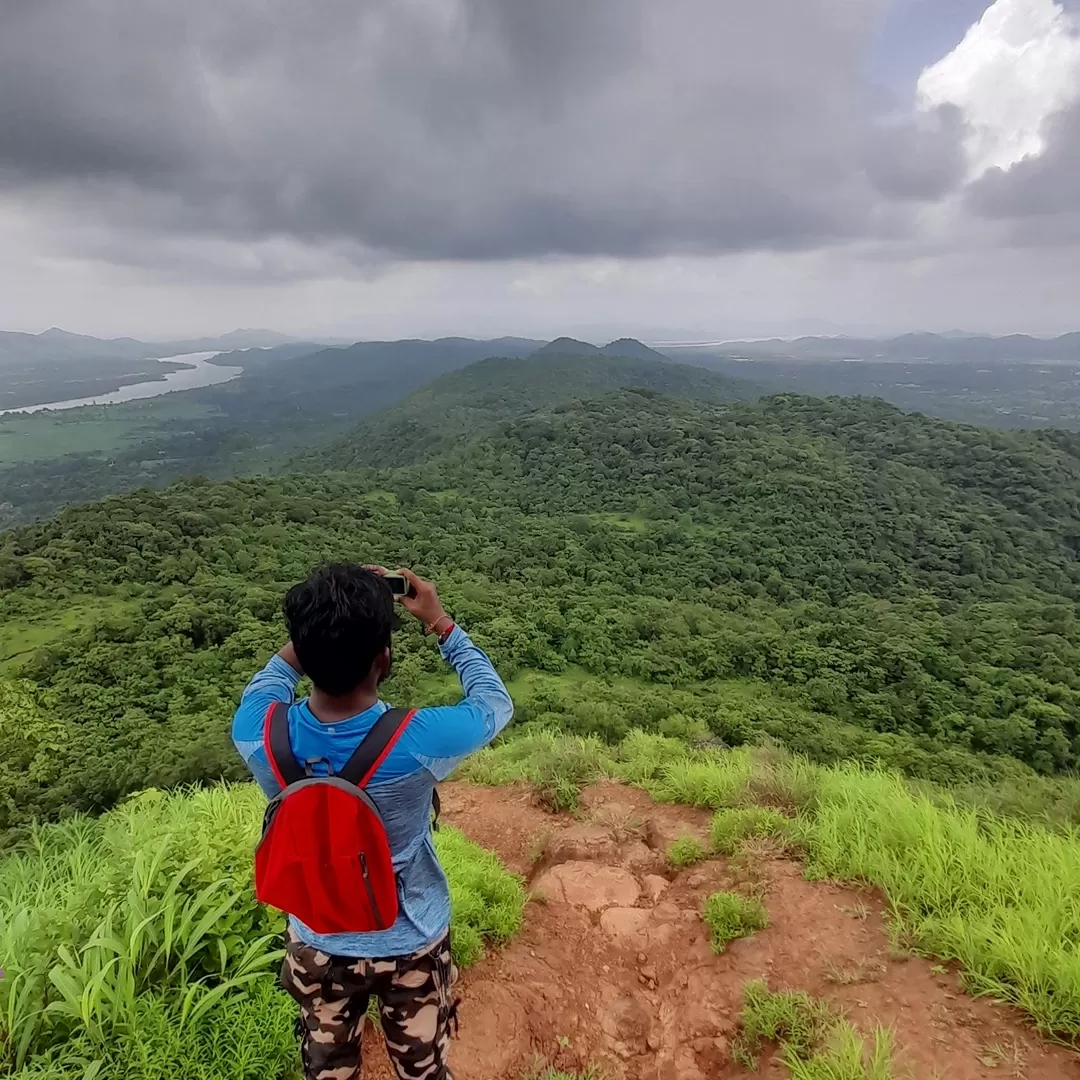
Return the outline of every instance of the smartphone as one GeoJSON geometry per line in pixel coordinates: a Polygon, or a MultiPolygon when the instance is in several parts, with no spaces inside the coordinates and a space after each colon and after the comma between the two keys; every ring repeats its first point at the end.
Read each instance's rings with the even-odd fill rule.
{"type": "Polygon", "coordinates": [[[383,576],[383,580],[388,583],[392,593],[395,597],[402,596],[415,596],[411,584],[405,576],[397,573],[387,573],[383,576]]]}

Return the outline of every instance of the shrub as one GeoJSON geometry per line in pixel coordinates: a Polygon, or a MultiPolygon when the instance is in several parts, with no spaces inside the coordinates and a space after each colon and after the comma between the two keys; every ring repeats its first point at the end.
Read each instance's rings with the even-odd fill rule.
{"type": "Polygon", "coordinates": [[[743,805],[747,800],[751,774],[751,756],[746,750],[737,750],[720,755],[696,757],[688,756],[668,764],[655,782],[645,785],[651,794],[660,801],[684,804],[713,809],[743,805]]]}
{"type": "Polygon", "coordinates": [[[870,1046],[848,1022],[840,1021],[832,1029],[824,1046],[807,1059],[798,1058],[790,1051],[785,1051],[784,1060],[791,1072],[792,1080],[893,1080],[893,1036],[891,1031],[877,1027],[872,1033],[870,1046]]]}
{"type": "Polygon", "coordinates": [[[650,734],[639,730],[632,730],[617,747],[612,748],[611,753],[614,760],[612,775],[625,782],[643,786],[662,777],[665,768],[675,762],[686,760],[688,751],[686,743],[676,738],[650,734]]]}
{"type": "Polygon", "coordinates": [[[735,893],[721,891],[708,896],[703,909],[703,918],[709,928],[712,948],[715,953],[721,953],[731,941],[747,936],[768,926],[768,914],[761,900],[755,897],[745,897],[735,893]]]}
{"type": "Polygon", "coordinates": [[[891,1080],[893,1043],[891,1031],[875,1029],[870,1048],[851,1025],[839,1017],[828,1003],[800,991],[770,992],[764,979],[746,984],[739,1033],[733,1044],[732,1053],[736,1061],[753,1071],[765,1042],[778,1043],[784,1061],[794,1080],[891,1080]]]}
{"type": "Polygon", "coordinates": [[[598,739],[591,737],[561,737],[553,731],[541,730],[509,739],[477,755],[465,764],[459,774],[462,778],[478,783],[497,784],[527,781],[536,787],[544,804],[557,813],[577,809],[581,788],[611,773],[614,764],[609,750],[598,739]]]}
{"type": "Polygon", "coordinates": [[[791,813],[812,808],[816,800],[821,769],[804,758],[793,755],[782,747],[770,742],[750,750],[751,766],[748,787],[749,798],[754,804],[778,808],[791,813]]]}
{"type": "Polygon", "coordinates": [[[706,856],[705,847],[699,839],[689,834],[684,834],[671,844],[667,853],[668,861],[675,867],[681,869],[691,866],[703,860],[706,856]]]}
{"type": "Polygon", "coordinates": [[[713,848],[717,853],[730,856],[735,854],[745,840],[774,836],[785,837],[791,832],[791,822],[787,817],[774,809],[756,806],[717,811],[710,826],[710,837],[713,848]]]}
{"type": "Polygon", "coordinates": [[[744,986],[744,1001],[739,1034],[733,1046],[733,1054],[740,1063],[752,1069],[765,1041],[792,1048],[798,1058],[808,1058],[821,1043],[836,1018],[828,1004],[801,991],[770,992],[765,980],[754,980],[744,986]]]}

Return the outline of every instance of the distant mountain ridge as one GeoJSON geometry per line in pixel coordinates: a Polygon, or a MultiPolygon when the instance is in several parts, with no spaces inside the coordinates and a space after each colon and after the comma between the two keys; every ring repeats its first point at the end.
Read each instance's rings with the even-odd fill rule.
{"type": "Polygon", "coordinates": [[[104,339],[73,333],[54,327],[39,334],[0,331],[0,367],[34,364],[40,362],[74,362],[100,360],[142,360],[186,353],[264,348],[293,343],[299,340],[273,331],[244,329],[232,331],[219,336],[149,342],[127,337],[104,339]]]}
{"type": "MultiPolygon", "coordinates": [[[[599,397],[621,389],[642,389],[674,397],[717,403],[752,400],[765,391],[751,382],[668,360],[610,355],[592,345],[592,354],[568,351],[586,344],[563,338],[523,358],[489,357],[427,383],[391,408],[377,414],[321,450],[305,455],[301,465],[309,471],[395,466],[411,463],[438,453],[467,436],[543,409],[599,397]]],[[[629,347],[623,341],[604,348],[629,347]]],[[[634,343],[648,354],[647,347],[634,343]]]]}
{"type": "Polygon", "coordinates": [[[1007,363],[1080,362],[1080,331],[1048,339],[1019,334],[996,337],[953,331],[945,334],[910,333],[887,339],[839,337],[802,337],[794,340],[730,341],[717,346],[680,349],[679,355],[708,355],[734,358],[807,360],[852,359],[907,362],[920,360],[943,363],[1007,363]]]}
{"type": "Polygon", "coordinates": [[[566,336],[552,340],[535,351],[534,356],[598,356],[623,357],[660,362],[670,362],[670,357],[649,347],[634,338],[620,338],[601,347],[566,336]]]}
{"type": "Polygon", "coordinates": [[[554,339],[535,351],[534,355],[539,356],[554,355],[552,356],[574,355],[587,356],[601,354],[601,349],[592,344],[565,336],[554,339]]]}

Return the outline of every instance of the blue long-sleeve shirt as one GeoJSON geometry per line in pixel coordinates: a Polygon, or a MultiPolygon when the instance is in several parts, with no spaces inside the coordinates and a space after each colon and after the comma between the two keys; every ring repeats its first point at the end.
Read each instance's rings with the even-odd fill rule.
{"type": "MultiPolygon", "coordinates": [[[[332,955],[351,957],[390,957],[410,955],[437,941],[448,928],[450,915],[450,890],[432,843],[430,815],[433,785],[449,776],[465,757],[488,744],[506,726],[513,714],[512,700],[486,654],[458,626],[441,647],[441,653],[459,675],[466,696],[458,705],[419,709],[367,787],[386,827],[399,885],[400,912],[394,927],[377,933],[318,935],[292,916],[289,923],[303,942],[332,955]]],[[[277,655],[248,684],[233,721],[232,739],[258,783],[270,799],[280,791],[263,746],[263,724],[270,704],[279,701],[289,702],[290,744],[298,760],[325,759],[335,771],[341,769],[379,716],[391,706],[381,700],[362,713],[341,722],[325,725],[312,714],[307,699],[295,702],[295,688],[302,675],[277,655]]]]}

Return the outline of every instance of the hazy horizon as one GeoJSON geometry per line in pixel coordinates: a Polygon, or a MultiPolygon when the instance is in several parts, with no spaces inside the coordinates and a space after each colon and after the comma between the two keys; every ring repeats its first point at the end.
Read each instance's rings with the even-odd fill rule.
{"type": "Polygon", "coordinates": [[[426,334],[405,332],[396,338],[370,337],[345,333],[309,332],[289,332],[274,326],[244,327],[232,325],[222,330],[195,331],[169,335],[150,335],[143,337],[125,333],[103,336],[56,325],[29,330],[0,326],[0,332],[25,333],[38,336],[56,331],[107,340],[133,338],[151,343],[221,338],[242,334],[278,334],[283,338],[299,342],[347,344],[378,341],[413,340],[434,341],[447,338],[465,338],[479,341],[515,338],[547,342],[560,337],[569,337],[594,345],[601,346],[619,339],[632,338],[657,349],[704,348],[742,341],[792,340],[807,337],[889,340],[909,335],[931,334],[941,336],[955,335],[993,338],[1020,335],[1041,339],[1051,339],[1080,331],[1080,317],[1073,328],[1053,333],[1032,333],[1023,329],[996,334],[955,326],[940,330],[918,327],[889,331],[876,331],[870,328],[838,328],[810,322],[798,330],[768,330],[759,326],[744,333],[718,334],[679,334],[671,329],[637,333],[616,327],[601,329],[591,327],[581,330],[561,328],[553,332],[529,334],[514,331],[490,334],[464,331],[436,332],[426,334]]]}

